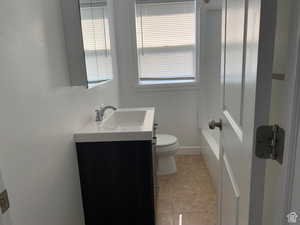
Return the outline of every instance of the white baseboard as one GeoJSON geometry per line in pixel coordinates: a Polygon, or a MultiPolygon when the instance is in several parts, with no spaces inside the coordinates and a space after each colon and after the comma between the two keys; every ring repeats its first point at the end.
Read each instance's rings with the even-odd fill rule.
{"type": "Polygon", "coordinates": [[[179,155],[200,155],[203,147],[197,146],[180,146],[176,154],[179,155]]]}

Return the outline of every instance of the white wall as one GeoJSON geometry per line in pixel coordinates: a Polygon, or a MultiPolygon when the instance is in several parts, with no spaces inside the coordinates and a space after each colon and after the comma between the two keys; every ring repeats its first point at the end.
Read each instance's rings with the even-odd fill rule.
{"type": "Polygon", "coordinates": [[[204,64],[206,67],[206,72],[201,87],[201,97],[202,95],[201,104],[199,108],[199,114],[203,115],[199,125],[202,129],[202,133],[204,137],[207,148],[203,148],[202,152],[207,166],[209,170],[216,190],[217,190],[218,186],[219,153],[219,135],[220,133],[218,129],[214,130],[210,130],[208,127],[208,121],[213,120],[218,120],[220,117],[220,80],[221,34],[221,10],[208,10],[206,19],[205,36],[206,43],[205,48],[204,64]]]}
{"type": "Polygon", "coordinates": [[[14,225],[83,225],[83,215],[80,197],[80,189],[75,150],[72,136],[74,132],[94,117],[94,109],[102,103],[118,105],[117,81],[89,90],[79,87],[70,87],[67,66],[61,14],[60,9],[60,0],[10,0],[0,2],[0,19],[1,23],[0,38],[0,102],[1,106],[0,129],[0,166],[5,184],[9,193],[11,205],[10,213],[14,225]]]}
{"type": "Polygon", "coordinates": [[[117,45],[118,46],[117,50],[119,66],[120,80],[120,101],[122,107],[135,107],[152,106],[156,107],[159,125],[158,132],[161,133],[167,133],[175,135],[179,138],[180,144],[184,146],[201,146],[200,133],[198,126],[198,117],[199,91],[195,89],[173,90],[158,90],[144,91],[136,88],[134,84],[136,75],[136,58],[134,58],[134,51],[132,39],[135,34],[129,29],[130,25],[130,9],[129,4],[130,0],[123,0],[121,1],[116,1],[115,13],[117,45]]]}
{"type": "Polygon", "coordinates": [[[202,114],[201,121],[199,121],[201,127],[203,132],[207,135],[211,136],[218,144],[219,140],[219,135],[220,133],[218,129],[212,130],[208,129],[208,122],[212,120],[218,120],[220,117],[221,102],[220,83],[220,71],[221,49],[221,10],[209,10],[207,13],[205,35],[206,44],[205,47],[205,55],[204,59],[205,71],[206,71],[201,86],[201,104],[199,109],[199,113],[202,114]]]}
{"type": "Polygon", "coordinates": [[[174,135],[178,137],[181,146],[193,147],[202,146],[200,138],[200,131],[199,133],[197,118],[198,100],[196,91],[166,91],[138,92],[127,86],[127,90],[121,89],[121,106],[128,107],[135,107],[154,106],[156,109],[156,114],[159,125],[158,129],[158,133],[166,133],[174,135]]]}

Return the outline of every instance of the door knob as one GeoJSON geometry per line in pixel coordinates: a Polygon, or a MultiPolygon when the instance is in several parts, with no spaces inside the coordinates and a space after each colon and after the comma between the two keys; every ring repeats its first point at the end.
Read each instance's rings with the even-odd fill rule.
{"type": "Polygon", "coordinates": [[[209,128],[211,129],[215,129],[217,126],[221,131],[222,129],[222,121],[221,118],[219,122],[217,122],[214,120],[210,121],[209,124],[209,128]]]}

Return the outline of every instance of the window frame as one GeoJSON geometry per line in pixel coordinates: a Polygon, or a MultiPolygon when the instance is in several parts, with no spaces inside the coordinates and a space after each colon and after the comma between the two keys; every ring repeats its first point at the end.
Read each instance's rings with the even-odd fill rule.
{"type": "Polygon", "coordinates": [[[184,79],[184,76],[181,80],[179,77],[175,79],[171,78],[172,79],[166,79],[162,78],[162,82],[160,84],[159,79],[152,80],[156,82],[142,82],[139,76],[138,55],[137,41],[136,32],[136,0],[131,0],[129,9],[130,9],[129,16],[130,20],[129,22],[131,33],[132,34],[131,38],[133,53],[134,75],[134,81],[133,85],[136,89],[141,90],[146,89],[150,90],[157,89],[182,89],[199,88],[200,78],[200,68],[203,67],[199,65],[202,61],[203,55],[200,49],[203,42],[203,38],[201,38],[200,27],[203,29],[202,27],[204,24],[203,18],[204,10],[204,6],[200,0],[195,0],[196,4],[195,12],[196,14],[195,18],[196,20],[195,24],[196,28],[195,43],[195,74],[194,79],[184,79]]]}

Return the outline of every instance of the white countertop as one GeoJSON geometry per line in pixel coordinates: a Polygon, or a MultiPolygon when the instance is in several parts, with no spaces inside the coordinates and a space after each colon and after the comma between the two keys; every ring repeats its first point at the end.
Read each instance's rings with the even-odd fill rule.
{"type": "Polygon", "coordinates": [[[152,140],[153,136],[153,129],[155,109],[153,107],[149,108],[121,108],[116,110],[103,121],[99,122],[92,121],[83,128],[74,134],[74,139],[76,143],[93,142],[100,142],[123,141],[152,140]]]}

